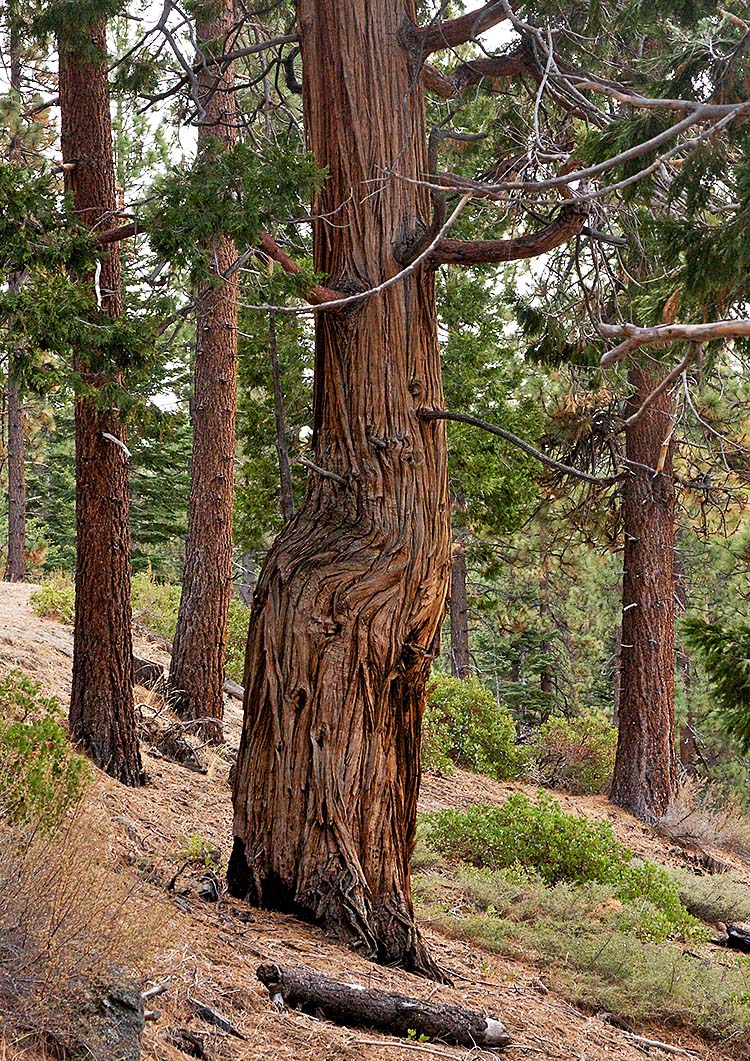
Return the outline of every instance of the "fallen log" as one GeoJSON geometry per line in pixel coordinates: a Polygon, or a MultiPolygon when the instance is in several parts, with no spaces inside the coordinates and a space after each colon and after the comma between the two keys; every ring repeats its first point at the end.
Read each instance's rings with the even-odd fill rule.
{"type": "MultiPolygon", "coordinates": [[[[134,628],[147,640],[158,645],[171,656],[173,649],[173,643],[160,635],[154,633],[142,624],[138,623],[134,623],[134,628]]],[[[228,679],[224,683],[223,690],[226,695],[241,702],[244,700],[244,687],[233,681],[228,679]]],[[[166,683],[166,670],[161,668],[163,677],[166,683]]]]}
{"type": "Polygon", "coordinates": [[[166,683],[166,671],[162,664],[139,656],[133,653],[134,677],[134,683],[148,689],[154,689],[161,686],[162,688],[166,683]]]}
{"type": "Polygon", "coordinates": [[[421,1035],[448,1043],[470,1047],[477,1046],[505,1047],[511,1041],[506,1029],[500,1021],[477,1012],[450,1005],[431,1003],[392,992],[345,984],[328,977],[309,967],[282,967],[266,962],[257,969],[257,977],[267,988],[272,1002],[278,1008],[289,1007],[342,1024],[372,1027],[403,1037],[421,1035]]]}

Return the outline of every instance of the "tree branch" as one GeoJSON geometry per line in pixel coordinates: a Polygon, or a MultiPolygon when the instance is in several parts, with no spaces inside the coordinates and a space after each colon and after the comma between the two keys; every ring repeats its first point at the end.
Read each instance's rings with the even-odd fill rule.
{"type": "Polygon", "coordinates": [[[695,355],[695,347],[691,347],[688,352],[678,365],[665,376],[656,387],[644,400],[639,408],[629,417],[625,420],[620,431],[633,426],[660,395],[685,372],[695,355]]]}
{"type": "Polygon", "coordinates": [[[429,260],[432,265],[445,264],[471,265],[485,263],[500,263],[530,258],[549,251],[581,232],[588,211],[582,203],[565,203],[554,221],[536,232],[513,238],[501,240],[465,240],[443,239],[431,254],[429,260]]]}
{"type": "Polygon", "coordinates": [[[597,327],[599,332],[604,338],[625,340],[617,346],[603,355],[600,361],[600,367],[607,367],[618,362],[627,354],[639,346],[682,341],[701,343],[723,338],[732,338],[750,336],[750,318],[749,319],[723,320],[701,324],[666,324],[647,328],[628,323],[617,325],[600,323],[597,327]]]}
{"type": "MultiPolygon", "coordinates": [[[[258,240],[259,248],[270,258],[280,264],[284,271],[291,275],[298,275],[302,271],[300,266],[279,246],[269,233],[261,233],[258,240]]],[[[343,293],[316,283],[308,293],[307,300],[313,305],[318,305],[333,301],[338,301],[346,297],[343,293]]]]}
{"type": "Polygon", "coordinates": [[[475,39],[478,35],[507,19],[507,11],[504,1],[490,2],[482,7],[457,18],[424,27],[414,29],[413,38],[420,51],[420,55],[424,56],[443,49],[456,47],[475,39]]]}
{"type": "MultiPolygon", "coordinates": [[[[280,264],[284,271],[291,275],[298,275],[302,271],[300,266],[279,246],[270,234],[264,232],[259,235],[257,248],[269,258],[280,264]]],[[[104,245],[115,243],[133,237],[144,230],[137,221],[101,233],[97,236],[99,244],[104,245]]],[[[315,284],[308,293],[307,299],[313,306],[344,298],[344,294],[319,284],[315,284]]]]}
{"type": "Polygon", "coordinates": [[[608,477],[597,477],[553,459],[512,433],[469,415],[442,410],[422,408],[417,413],[419,420],[445,420],[468,424],[490,433],[510,443],[538,461],[560,473],[569,475],[582,481],[601,486],[608,486],[620,481],[624,477],[624,473],[608,477]]]}

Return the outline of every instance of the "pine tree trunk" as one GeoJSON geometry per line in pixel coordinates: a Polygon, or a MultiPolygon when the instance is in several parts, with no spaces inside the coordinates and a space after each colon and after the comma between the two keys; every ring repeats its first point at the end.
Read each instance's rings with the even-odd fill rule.
{"type": "MultiPolygon", "coordinates": [[[[232,585],[232,512],[234,488],[235,430],[237,387],[237,274],[217,286],[205,285],[199,293],[196,320],[196,342],[192,414],[193,440],[186,554],[170,675],[175,710],[189,718],[203,720],[201,731],[206,740],[222,741],[223,696],[228,612],[232,585]]],[[[199,98],[206,112],[198,131],[198,153],[214,150],[217,140],[227,149],[236,143],[236,112],[232,63],[219,77],[204,63],[197,74],[199,98]]],[[[195,24],[202,52],[220,54],[234,24],[233,0],[216,0],[195,24]]],[[[224,274],[237,259],[233,241],[220,235],[206,250],[218,274],[224,274]]]]}
{"type": "Polygon", "coordinates": [[[469,642],[467,581],[467,568],[464,542],[459,538],[453,542],[450,587],[450,600],[451,670],[453,676],[463,679],[471,675],[471,666],[469,642]]]}
{"type": "MultiPolygon", "coordinates": [[[[76,600],[70,725],[72,735],[100,767],[124,783],[135,785],[143,781],[134,712],[130,585],[129,500],[127,458],[123,450],[125,430],[118,408],[100,405],[94,397],[87,396],[75,402],[76,478],[76,600]]],[[[85,57],[61,39],[59,50],[59,86],[63,161],[71,167],[65,171],[65,185],[82,225],[92,228],[112,223],[101,216],[116,207],[104,22],[95,22],[84,32],[87,39],[85,57]]],[[[119,255],[115,246],[102,259],[98,282],[102,311],[114,319],[122,314],[119,255]]],[[[112,377],[92,364],[85,349],[85,330],[74,365],[88,385],[98,389],[112,382],[112,377]]],[[[95,287],[97,280],[89,275],[80,282],[95,287]]]]}
{"type": "MultiPolygon", "coordinates": [[[[8,374],[9,378],[7,394],[8,512],[8,538],[7,581],[23,581],[26,573],[25,551],[26,547],[26,496],[24,411],[19,385],[13,380],[15,355],[11,354],[8,374]]],[[[10,89],[20,104],[21,92],[21,44],[16,0],[12,0],[8,5],[7,15],[10,26],[10,89]]],[[[12,164],[20,164],[22,160],[21,148],[16,136],[10,142],[9,159],[12,164]]],[[[14,291],[20,290],[21,274],[12,274],[9,278],[9,288],[14,291]]]]}
{"type": "MultiPolygon", "coordinates": [[[[346,483],[310,471],[306,501],[271,548],[256,590],[245,667],[245,720],[235,779],[235,842],[229,868],[230,891],[260,905],[299,912],[374,958],[438,976],[414,924],[409,871],[414,841],[424,689],[447,594],[450,543],[444,424],[419,420],[419,408],[442,405],[433,276],[423,269],[343,313],[317,316],[314,432],[315,462],[346,483]]],[[[398,249],[430,224],[429,196],[415,183],[385,178],[394,165],[406,179],[427,173],[423,99],[398,35],[405,19],[416,17],[412,0],[352,0],[344,4],[299,0],[298,19],[305,75],[304,104],[310,148],[331,176],[312,206],[318,219],[336,209],[337,225],[314,222],[315,269],[331,276],[337,290],[366,290],[399,272],[398,249]]]]}
{"type": "Polygon", "coordinates": [[[23,581],[26,572],[25,564],[26,514],[26,488],[24,450],[25,446],[24,433],[24,412],[19,387],[11,381],[8,386],[7,395],[8,422],[7,428],[8,468],[8,544],[7,577],[8,581],[23,581]]]}
{"type": "MultiPolygon", "coordinates": [[[[674,512],[675,502],[672,461],[673,402],[666,390],[626,432],[626,454],[630,473],[624,484],[623,503],[624,552],[621,686],[617,751],[611,801],[648,822],[661,817],[676,792],[677,774],[674,741],[674,512]]],[[[633,393],[628,401],[627,416],[635,412],[659,382],[637,364],[630,369],[629,382],[633,393]]]]}

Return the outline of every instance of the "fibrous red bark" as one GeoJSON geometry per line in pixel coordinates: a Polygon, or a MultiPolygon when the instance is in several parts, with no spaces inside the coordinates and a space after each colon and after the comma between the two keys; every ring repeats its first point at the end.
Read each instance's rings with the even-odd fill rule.
{"type": "MultiPolygon", "coordinates": [[[[15,356],[11,352],[10,357],[7,400],[8,514],[8,536],[7,581],[23,581],[26,571],[26,499],[24,409],[20,387],[13,377],[15,356]]],[[[16,2],[10,2],[7,13],[10,26],[10,88],[20,103],[21,96],[21,44],[17,6],[16,2]]],[[[18,164],[23,160],[19,139],[14,136],[11,140],[9,155],[11,163],[18,164]]],[[[14,273],[9,278],[10,290],[18,291],[22,282],[20,274],[14,273]]]]}
{"type": "MultiPolygon", "coordinates": [[[[419,420],[418,409],[442,406],[433,277],[424,265],[388,289],[339,313],[319,313],[316,330],[314,463],[337,478],[310,471],[306,500],[270,551],[255,592],[245,671],[245,719],[234,788],[234,848],[229,869],[229,890],[261,905],[296,910],[372,956],[438,976],[414,923],[408,871],[415,831],[421,719],[432,651],[444,611],[450,562],[445,425],[419,420]]],[[[340,5],[299,0],[298,19],[305,75],[304,106],[310,147],[330,177],[313,205],[315,266],[342,292],[367,290],[399,272],[398,250],[431,224],[429,194],[415,182],[427,168],[422,93],[398,32],[416,14],[412,0],[356,0],[340,5]],[[394,165],[411,181],[381,181],[394,165]]]]}
{"type": "MultiPolygon", "coordinates": [[[[234,488],[235,430],[237,387],[237,275],[226,276],[237,257],[233,240],[218,235],[205,250],[219,281],[202,286],[197,299],[194,383],[191,411],[193,441],[187,541],[180,602],[170,673],[170,684],[175,710],[189,718],[202,720],[203,736],[214,741],[222,741],[223,695],[227,623],[232,584],[232,512],[234,488]]],[[[198,153],[217,149],[217,144],[228,150],[236,143],[236,111],[233,64],[201,64],[197,76],[199,101],[205,112],[198,133],[198,153]]],[[[234,23],[234,0],[217,0],[195,25],[200,47],[209,53],[225,48],[234,23]]]]}
{"type": "MultiPolygon", "coordinates": [[[[673,401],[666,389],[626,431],[626,456],[630,473],[625,481],[622,506],[624,541],[623,599],[618,741],[611,801],[649,822],[663,815],[678,786],[674,738],[674,515],[675,499],[672,463],[673,401]]],[[[631,394],[626,415],[634,415],[658,384],[646,369],[636,364],[629,371],[631,394]]]]}
{"type": "MultiPolygon", "coordinates": [[[[70,724],[72,735],[100,767],[125,784],[139,784],[143,778],[134,714],[130,587],[129,496],[124,422],[117,407],[99,402],[95,394],[75,400],[76,466],[76,598],[70,724]]],[[[80,222],[90,228],[101,227],[106,213],[116,210],[116,200],[107,73],[105,23],[100,21],[86,29],[85,54],[64,38],[59,41],[59,73],[62,154],[65,165],[65,184],[80,222]]],[[[102,311],[113,319],[121,315],[120,261],[116,247],[102,259],[99,275],[79,278],[97,290],[102,311]]],[[[85,347],[85,325],[74,363],[84,382],[95,391],[123,378],[93,365],[85,347]]]]}
{"type": "Polygon", "coordinates": [[[26,500],[24,412],[19,386],[11,380],[7,393],[8,506],[8,538],[7,581],[23,581],[25,576],[26,500]]]}

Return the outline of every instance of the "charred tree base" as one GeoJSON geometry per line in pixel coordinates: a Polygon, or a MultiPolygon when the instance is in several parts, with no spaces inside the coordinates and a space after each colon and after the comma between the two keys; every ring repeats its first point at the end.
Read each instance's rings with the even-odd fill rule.
{"type": "Polygon", "coordinates": [[[244,843],[236,836],[227,872],[228,890],[230,894],[257,907],[291,914],[307,922],[320,925],[329,937],[349,947],[368,959],[378,963],[397,966],[440,983],[451,984],[450,978],[432,959],[415,923],[406,901],[393,896],[377,904],[368,903],[366,907],[352,897],[361,890],[351,873],[342,870],[337,880],[328,872],[316,885],[310,884],[304,895],[297,895],[274,873],[263,874],[257,867],[249,867],[244,843]]]}

